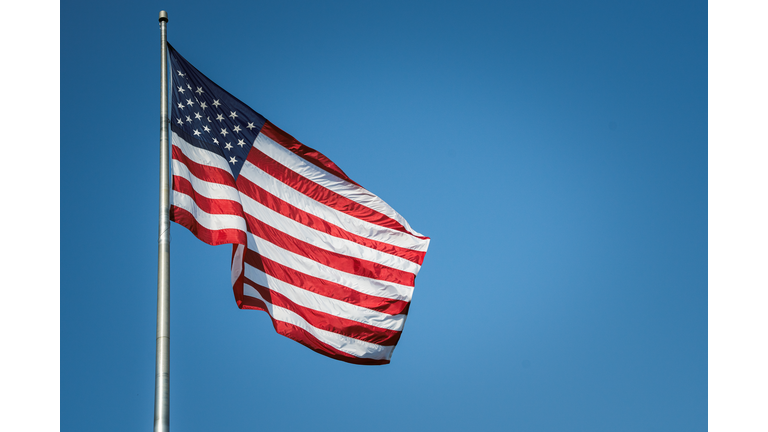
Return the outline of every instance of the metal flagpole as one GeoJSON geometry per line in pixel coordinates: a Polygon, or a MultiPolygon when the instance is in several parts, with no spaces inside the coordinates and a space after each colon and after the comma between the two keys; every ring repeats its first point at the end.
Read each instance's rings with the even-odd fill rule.
{"type": "Polygon", "coordinates": [[[154,432],[169,432],[170,348],[170,218],[169,155],[168,130],[169,121],[168,114],[168,92],[166,26],[168,19],[166,11],[160,11],[159,18],[161,33],[161,53],[162,57],[161,68],[161,126],[160,149],[160,197],[158,261],[157,314],[156,351],[155,400],[154,417],[154,432]]]}

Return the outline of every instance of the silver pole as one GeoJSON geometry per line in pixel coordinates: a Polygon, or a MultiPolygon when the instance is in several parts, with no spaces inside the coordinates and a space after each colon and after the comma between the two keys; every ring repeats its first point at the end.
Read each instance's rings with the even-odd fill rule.
{"type": "Polygon", "coordinates": [[[170,349],[170,189],[169,184],[168,97],[166,26],[168,19],[166,11],[161,11],[159,15],[161,34],[161,126],[160,149],[160,194],[158,266],[157,313],[156,352],[155,399],[154,417],[154,432],[169,432],[170,349]]]}

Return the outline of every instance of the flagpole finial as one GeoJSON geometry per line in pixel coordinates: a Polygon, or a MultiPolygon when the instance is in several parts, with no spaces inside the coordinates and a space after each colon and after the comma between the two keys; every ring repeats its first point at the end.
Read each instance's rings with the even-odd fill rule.
{"type": "Polygon", "coordinates": [[[168,19],[167,12],[163,10],[161,10],[159,14],[159,21],[162,22],[168,22],[168,19]]]}

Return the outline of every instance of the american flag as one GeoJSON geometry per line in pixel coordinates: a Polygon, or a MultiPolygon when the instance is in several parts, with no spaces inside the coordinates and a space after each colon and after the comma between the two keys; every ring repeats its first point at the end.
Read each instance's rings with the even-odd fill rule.
{"type": "Polygon", "coordinates": [[[172,177],[171,219],[187,228],[201,240],[212,245],[233,244],[231,279],[238,308],[263,310],[269,314],[277,332],[331,358],[358,364],[387,364],[401,335],[413,294],[415,278],[419,271],[430,240],[412,229],[403,217],[378,197],[351,180],[339,167],[321,153],[299,142],[210,80],[190,64],[169,44],[172,80],[171,138],[172,150],[172,177]]]}

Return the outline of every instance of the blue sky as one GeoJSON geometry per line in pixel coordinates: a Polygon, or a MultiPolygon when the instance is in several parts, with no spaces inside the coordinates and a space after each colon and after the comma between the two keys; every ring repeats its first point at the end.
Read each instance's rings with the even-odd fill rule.
{"type": "Polygon", "coordinates": [[[360,367],[328,360],[275,333],[265,313],[237,310],[231,291],[229,273],[230,247],[208,247],[177,225],[172,228],[171,424],[174,430],[218,430],[393,429],[584,431],[705,429],[707,416],[707,11],[702,3],[480,3],[387,3],[387,7],[348,3],[166,3],[77,3],[62,7],[62,98],[67,108],[61,113],[62,165],[61,430],[134,429],[150,426],[153,404],[159,114],[159,34],[156,17],[161,8],[169,11],[168,40],[198,69],[297,139],[324,152],[355,180],[387,201],[416,229],[433,239],[417,282],[408,322],[389,367],[360,367]],[[96,108],[97,113],[82,133],[82,112],[96,108]],[[88,162],[97,153],[103,163],[88,162]]]}
{"type": "Polygon", "coordinates": [[[109,3],[84,1],[62,3],[60,19],[60,199],[60,427],[62,431],[145,430],[152,428],[155,342],[160,60],[159,10],[169,11],[168,41],[203,73],[296,138],[330,157],[353,179],[385,200],[432,241],[419,277],[405,330],[389,366],[364,367],[329,360],[274,332],[266,313],[237,310],[229,283],[229,246],[209,247],[180,226],[172,224],[171,275],[171,430],[383,430],[658,431],[707,430],[708,410],[708,4],[700,2],[391,2],[376,5],[357,2],[212,3],[195,1],[109,3]]]}

